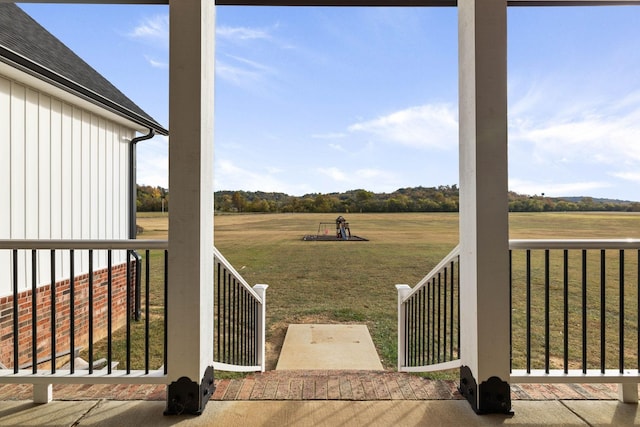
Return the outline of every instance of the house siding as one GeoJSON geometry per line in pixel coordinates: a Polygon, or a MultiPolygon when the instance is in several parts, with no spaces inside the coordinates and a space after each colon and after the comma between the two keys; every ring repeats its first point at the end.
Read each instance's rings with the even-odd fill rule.
{"type": "MultiPolygon", "coordinates": [[[[128,239],[128,213],[127,209],[128,179],[128,144],[135,135],[135,131],[0,75],[0,218],[0,239],[128,239]]],[[[12,293],[11,282],[12,265],[8,251],[0,251],[0,297],[12,293]]],[[[32,284],[30,258],[22,252],[18,261],[19,291],[27,290],[32,284]]],[[[50,284],[49,253],[39,253],[36,282],[40,285],[50,284]]],[[[67,279],[69,274],[69,253],[61,252],[56,264],[57,280],[67,279]]],[[[87,253],[76,255],[76,271],[86,274],[88,266],[87,253]]],[[[98,252],[94,264],[96,269],[106,267],[106,253],[98,252]]],[[[114,253],[114,264],[124,261],[125,253],[114,253]]]]}
{"type": "MultiPolygon", "coordinates": [[[[135,134],[135,130],[0,74],[0,239],[128,239],[128,146],[135,134]]],[[[33,358],[32,333],[36,331],[37,343],[36,356],[39,361],[70,351],[69,337],[73,334],[76,348],[88,346],[88,291],[89,251],[55,251],[55,279],[51,277],[51,251],[37,251],[36,266],[32,269],[32,253],[19,250],[17,258],[17,294],[13,290],[14,271],[12,251],[0,249],[0,363],[9,366],[30,364],[33,358]],[[14,360],[14,321],[13,317],[14,297],[18,307],[18,361],[14,360]],[[51,348],[52,301],[55,301],[56,349],[51,348]],[[70,300],[70,256],[74,256],[73,279],[75,299],[72,307],[70,300]],[[34,279],[36,284],[36,321],[34,325],[31,311],[34,279]],[[51,294],[51,282],[56,283],[54,299],[51,294]],[[76,320],[71,324],[70,314],[72,309],[76,320]]],[[[94,342],[106,336],[107,290],[107,251],[95,250],[93,259],[94,342]]],[[[112,251],[112,326],[114,330],[123,325],[133,307],[126,308],[126,251],[112,251]]]]}

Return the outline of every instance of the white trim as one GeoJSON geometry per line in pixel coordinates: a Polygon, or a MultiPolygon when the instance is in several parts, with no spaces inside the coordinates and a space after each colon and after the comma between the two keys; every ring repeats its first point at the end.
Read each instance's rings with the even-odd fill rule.
{"type": "MultiPolygon", "coordinates": [[[[236,280],[240,282],[247,291],[261,304],[263,304],[263,299],[261,295],[257,291],[256,293],[255,287],[251,287],[246,281],[229,262],[219,251],[214,245],[214,260],[217,258],[224,267],[233,275],[236,280]]],[[[266,291],[267,285],[255,285],[258,286],[263,286],[266,291]]]]}
{"type": "Polygon", "coordinates": [[[461,364],[460,358],[455,360],[429,365],[420,366],[412,367],[402,367],[398,369],[401,372],[429,372],[440,371],[459,368],[461,364]]]}
{"type": "Polygon", "coordinates": [[[250,366],[246,366],[229,364],[213,361],[213,366],[215,370],[231,372],[264,372],[264,367],[260,365],[250,366]]]}
{"type": "Polygon", "coordinates": [[[113,370],[110,375],[106,369],[102,370],[95,370],[90,375],[88,370],[80,370],[76,369],[74,374],[70,374],[70,370],[58,370],[53,374],[48,371],[39,371],[39,373],[34,375],[31,369],[25,370],[21,370],[16,374],[10,369],[0,370],[0,384],[6,384],[10,383],[15,384],[168,384],[167,375],[161,370],[151,371],[147,374],[144,370],[133,370],[129,373],[125,370],[113,370]]]}
{"type": "Polygon", "coordinates": [[[622,373],[617,369],[606,369],[604,374],[599,370],[587,370],[586,374],[582,370],[578,370],[569,370],[566,375],[563,370],[550,370],[548,374],[543,370],[531,370],[529,374],[524,370],[514,370],[511,372],[510,379],[512,383],[640,383],[640,373],[636,370],[626,370],[622,373]]]}
{"type": "Polygon", "coordinates": [[[427,283],[460,255],[460,245],[458,245],[441,261],[422,279],[411,289],[411,291],[404,294],[402,302],[405,302],[422,287],[427,283]]]}
{"type": "Polygon", "coordinates": [[[0,250],[5,249],[31,250],[32,249],[41,250],[60,249],[58,250],[72,249],[85,250],[92,249],[107,250],[111,249],[116,250],[143,250],[147,249],[154,250],[164,250],[168,249],[168,241],[164,240],[143,240],[139,239],[131,240],[70,240],[66,239],[48,240],[40,240],[16,239],[10,240],[4,239],[0,239],[0,250]]]}
{"type": "Polygon", "coordinates": [[[509,239],[509,249],[596,249],[640,249],[640,239],[635,239],[629,238],[627,239],[544,239],[509,239]]]}
{"type": "Polygon", "coordinates": [[[87,100],[62,89],[52,84],[46,82],[30,74],[20,70],[6,63],[0,61],[0,75],[12,80],[49,95],[62,101],[77,106],[128,128],[133,129],[141,133],[148,133],[148,128],[122,116],[114,113],[97,104],[90,102],[87,100]]]}

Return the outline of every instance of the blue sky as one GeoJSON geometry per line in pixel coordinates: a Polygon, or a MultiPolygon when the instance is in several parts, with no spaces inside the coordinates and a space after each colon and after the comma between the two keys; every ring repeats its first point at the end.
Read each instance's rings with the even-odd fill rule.
{"type": "MultiPolygon", "coordinates": [[[[376,192],[390,192],[403,187],[458,184],[458,153],[457,12],[455,8],[344,8],[216,7],[216,79],[214,189],[219,190],[279,191],[293,195],[336,192],[362,188],[376,192]]],[[[531,195],[604,197],[640,201],[640,6],[599,7],[509,8],[508,86],[509,90],[509,186],[512,191],[531,195]]],[[[23,8],[158,121],[168,125],[168,7],[162,6],[70,5],[23,4],[23,8]]],[[[138,183],[168,187],[167,138],[158,137],[139,145],[138,183]]]]}

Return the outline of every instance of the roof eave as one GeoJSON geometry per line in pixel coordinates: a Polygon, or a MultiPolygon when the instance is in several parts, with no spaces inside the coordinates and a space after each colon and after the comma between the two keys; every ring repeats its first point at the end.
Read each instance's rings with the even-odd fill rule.
{"type": "Polygon", "coordinates": [[[156,122],[140,115],[121,105],[47,68],[42,66],[3,46],[0,46],[0,60],[3,62],[59,88],[69,92],[74,95],[101,107],[115,114],[125,118],[137,124],[146,129],[153,129],[157,134],[167,136],[169,131],[156,122]]]}

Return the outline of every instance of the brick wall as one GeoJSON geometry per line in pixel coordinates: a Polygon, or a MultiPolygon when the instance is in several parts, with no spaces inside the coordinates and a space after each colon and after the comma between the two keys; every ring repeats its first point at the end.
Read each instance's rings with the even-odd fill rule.
{"type": "MultiPolygon", "coordinates": [[[[70,352],[70,337],[73,330],[75,348],[88,348],[89,322],[89,275],[85,274],[74,278],[74,306],[71,308],[71,295],[70,280],[60,281],[55,284],[55,305],[56,353],[61,354],[70,352]],[[73,327],[70,325],[72,309],[75,317],[73,327]]],[[[53,356],[51,351],[52,291],[51,285],[45,285],[36,289],[36,319],[37,357],[38,361],[49,359],[53,356]]],[[[19,326],[18,337],[18,365],[31,364],[33,359],[32,348],[32,289],[18,294],[18,320],[19,326]]],[[[94,343],[107,336],[108,312],[108,268],[93,273],[93,331],[94,343]]],[[[0,362],[9,368],[14,366],[13,302],[15,297],[11,296],[0,297],[0,362]]],[[[126,324],[127,307],[126,264],[112,267],[112,330],[114,331],[126,324]]],[[[131,306],[128,311],[134,314],[135,294],[135,262],[131,262],[131,306]]]]}

